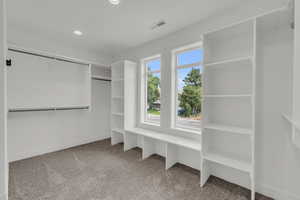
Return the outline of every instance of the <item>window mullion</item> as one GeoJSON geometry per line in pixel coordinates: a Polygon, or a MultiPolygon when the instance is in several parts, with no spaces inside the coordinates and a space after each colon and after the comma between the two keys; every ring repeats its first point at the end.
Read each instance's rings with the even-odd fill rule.
{"type": "Polygon", "coordinates": [[[185,65],[176,65],[176,69],[181,69],[195,67],[204,65],[203,64],[203,62],[196,62],[198,63],[194,63],[185,65]]]}

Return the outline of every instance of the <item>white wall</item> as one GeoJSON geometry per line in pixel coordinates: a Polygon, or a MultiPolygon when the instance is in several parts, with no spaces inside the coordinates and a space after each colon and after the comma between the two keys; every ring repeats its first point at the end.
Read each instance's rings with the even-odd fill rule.
{"type": "MultiPolygon", "coordinates": [[[[300,130],[296,131],[297,135],[294,142],[299,146],[293,145],[291,140],[292,136],[292,132],[290,124],[285,124],[286,126],[284,134],[288,137],[288,145],[286,148],[286,157],[285,155],[286,165],[286,180],[287,190],[296,192],[289,194],[294,195],[300,196],[299,185],[300,175],[299,170],[300,172],[300,130]]],[[[293,110],[290,109],[288,114],[292,113],[295,120],[299,123],[300,117],[300,94],[299,90],[300,82],[300,66],[299,68],[300,60],[299,56],[300,52],[300,1],[295,0],[295,33],[294,60],[295,62],[293,68],[293,73],[290,78],[293,80],[293,110]]]]}
{"type": "MultiPolygon", "coordinates": [[[[112,62],[112,57],[108,55],[104,54],[99,54],[91,49],[84,48],[79,46],[72,46],[61,43],[50,37],[46,38],[38,34],[40,33],[33,32],[25,27],[23,27],[23,31],[21,32],[13,26],[8,26],[8,36],[7,40],[9,45],[15,45],[19,47],[41,51],[45,52],[49,52],[52,54],[60,55],[73,58],[89,61],[91,63],[99,64],[103,66],[109,66],[112,62]]],[[[77,38],[80,39],[82,38],[77,38]]]]}
{"type": "MultiPolygon", "coordinates": [[[[300,86],[300,77],[299,79],[300,71],[299,67],[300,61],[299,56],[298,56],[300,52],[300,39],[298,35],[299,35],[300,31],[300,5],[299,1],[295,1],[295,31],[296,35],[295,40],[295,52],[297,56],[295,56],[294,61],[294,69],[293,86],[294,84],[293,93],[293,111],[292,115],[294,119],[295,120],[299,122],[300,116],[300,95],[299,90],[300,86]]],[[[300,130],[294,129],[293,136],[294,141],[296,145],[300,148],[300,130]]]]}
{"type": "MultiPolygon", "coordinates": [[[[266,33],[262,32],[258,44],[258,50],[259,54],[258,61],[258,100],[258,105],[257,118],[259,122],[257,125],[257,144],[256,148],[257,164],[256,168],[257,174],[256,180],[257,186],[257,191],[272,197],[285,200],[292,199],[300,199],[299,184],[296,183],[300,178],[300,151],[294,148],[289,138],[290,129],[282,118],[282,113],[290,111],[291,99],[291,80],[293,39],[294,38],[288,22],[284,25],[279,26],[274,30],[270,30],[266,33]]],[[[115,58],[116,60],[127,59],[138,62],[143,58],[158,54],[162,55],[162,95],[161,100],[163,105],[171,101],[172,94],[169,88],[171,88],[171,79],[170,75],[171,67],[171,50],[201,40],[201,34],[213,29],[220,27],[281,7],[285,5],[286,1],[257,1],[256,5],[249,1],[241,7],[213,17],[175,33],[154,41],[149,42],[145,44],[127,51],[123,54],[115,58]]],[[[169,130],[170,124],[168,117],[171,113],[171,106],[168,105],[161,108],[162,118],[161,124],[162,124],[161,130],[169,130]]],[[[244,180],[240,180],[235,177],[225,177],[237,183],[243,183],[244,180]]],[[[226,176],[225,172],[220,171],[215,173],[226,176]]]]}
{"type": "MultiPolygon", "coordinates": [[[[8,160],[13,161],[55,151],[74,146],[95,141],[110,137],[110,119],[106,116],[110,116],[110,84],[107,82],[102,82],[93,80],[92,85],[92,111],[67,111],[43,112],[9,113],[8,118],[8,160]]],[[[82,48],[78,46],[70,46],[57,42],[53,37],[46,38],[38,33],[30,31],[24,27],[24,31],[20,32],[16,30],[13,26],[8,26],[8,44],[24,48],[48,53],[52,55],[58,55],[88,61],[98,66],[109,66],[112,60],[111,56],[103,54],[100,55],[91,49],[82,48]]]]}
{"type": "Polygon", "coordinates": [[[0,56],[0,200],[7,200],[8,188],[8,181],[7,183],[8,178],[7,155],[7,149],[6,138],[7,134],[6,129],[6,77],[6,67],[5,63],[6,51],[6,14],[5,5],[6,1],[4,0],[0,0],[0,56]]]}
{"type": "Polygon", "coordinates": [[[9,162],[59,150],[78,145],[96,141],[110,137],[110,118],[108,117],[110,114],[110,83],[101,81],[93,80],[92,85],[92,108],[91,112],[85,110],[65,111],[34,112],[14,113],[9,113],[8,118],[8,156],[9,162]]]}
{"type": "Polygon", "coordinates": [[[278,17],[274,20],[269,16],[258,22],[257,53],[257,112],[256,155],[257,159],[256,163],[257,177],[260,186],[259,190],[280,197],[280,199],[300,199],[300,193],[298,189],[294,188],[294,184],[297,184],[296,180],[299,180],[300,176],[299,166],[300,162],[300,154],[296,152],[290,139],[290,134],[291,130],[288,123],[282,117],[282,113],[291,113],[292,91],[292,77],[293,55],[293,31],[290,26],[291,20],[285,21],[281,21],[282,17],[278,17]],[[270,29],[265,26],[265,21],[273,21],[273,27],[270,29]]]}

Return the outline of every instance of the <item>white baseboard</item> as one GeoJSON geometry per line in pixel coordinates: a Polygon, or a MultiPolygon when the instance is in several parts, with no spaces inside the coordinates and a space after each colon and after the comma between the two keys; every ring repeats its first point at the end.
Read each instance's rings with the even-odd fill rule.
{"type": "Polygon", "coordinates": [[[261,185],[258,183],[256,188],[257,188],[256,192],[257,192],[264,195],[275,199],[276,200],[300,200],[300,195],[297,195],[287,191],[280,188],[276,188],[276,187],[269,186],[262,184],[261,185]]]}
{"type": "MultiPolygon", "coordinates": [[[[13,157],[9,157],[9,162],[13,162],[17,161],[34,157],[39,156],[50,153],[74,147],[99,141],[110,138],[110,136],[99,136],[101,137],[91,138],[78,142],[67,144],[66,144],[59,146],[46,148],[41,151],[29,152],[22,152],[18,155],[14,155],[13,157]]],[[[1,198],[0,200],[2,200],[1,198]]]]}

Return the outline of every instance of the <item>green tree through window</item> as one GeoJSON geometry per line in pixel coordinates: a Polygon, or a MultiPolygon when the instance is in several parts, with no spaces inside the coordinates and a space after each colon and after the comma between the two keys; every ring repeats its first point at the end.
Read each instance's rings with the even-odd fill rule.
{"type": "Polygon", "coordinates": [[[147,88],[147,94],[148,110],[155,110],[155,108],[154,103],[158,101],[160,98],[160,79],[158,77],[154,76],[152,72],[148,69],[147,88]]]}
{"type": "Polygon", "coordinates": [[[179,115],[183,117],[187,117],[196,116],[200,114],[201,112],[201,95],[202,97],[201,90],[201,86],[202,88],[201,81],[201,76],[200,69],[196,69],[192,68],[183,81],[185,85],[183,86],[182,93],[178,95],[179,103],[179,107],[182,109],[179,111],[179,115]]]}

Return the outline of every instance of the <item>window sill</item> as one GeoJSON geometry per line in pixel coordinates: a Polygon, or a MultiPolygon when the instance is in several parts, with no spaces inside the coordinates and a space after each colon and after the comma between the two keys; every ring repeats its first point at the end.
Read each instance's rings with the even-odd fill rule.
{"type": "Polygon", "coordinates": [[[182,134],[191,134],[198,135],[202,135],[202,131],[200,130],[195,130],[187,129],[179,127],[175,127],[177,128],[171,128],[171,130],[177,133],[182,134]]]}
{"type": "Polygon", "coordinates": [[[140,122],[137,127],[141,128],[146,129],[157,131],[160,131],[161,129],[161,128],[160,124],[156,123],[146,122],[140,122]]]}
{"type": "Polygon", "coordinates": [[[174,134],[183,137],[193,137],[197,138],[202,135],[202,134],[201,130],[192,130],[179,127],[170,128],[164,129],[160,126],[160,124],[153,123],[149,122],[140,122],[137,127],[140,128],[155,131],[162,132],[166,132],[170,134],[174,134]]]}
{"type": "Polygon", "coordinates": [[[146,121],[144,122],[139,123],[142,125],[144,125],[151,126],[160,127],[160,124],[158,123],[146,121]]]}

